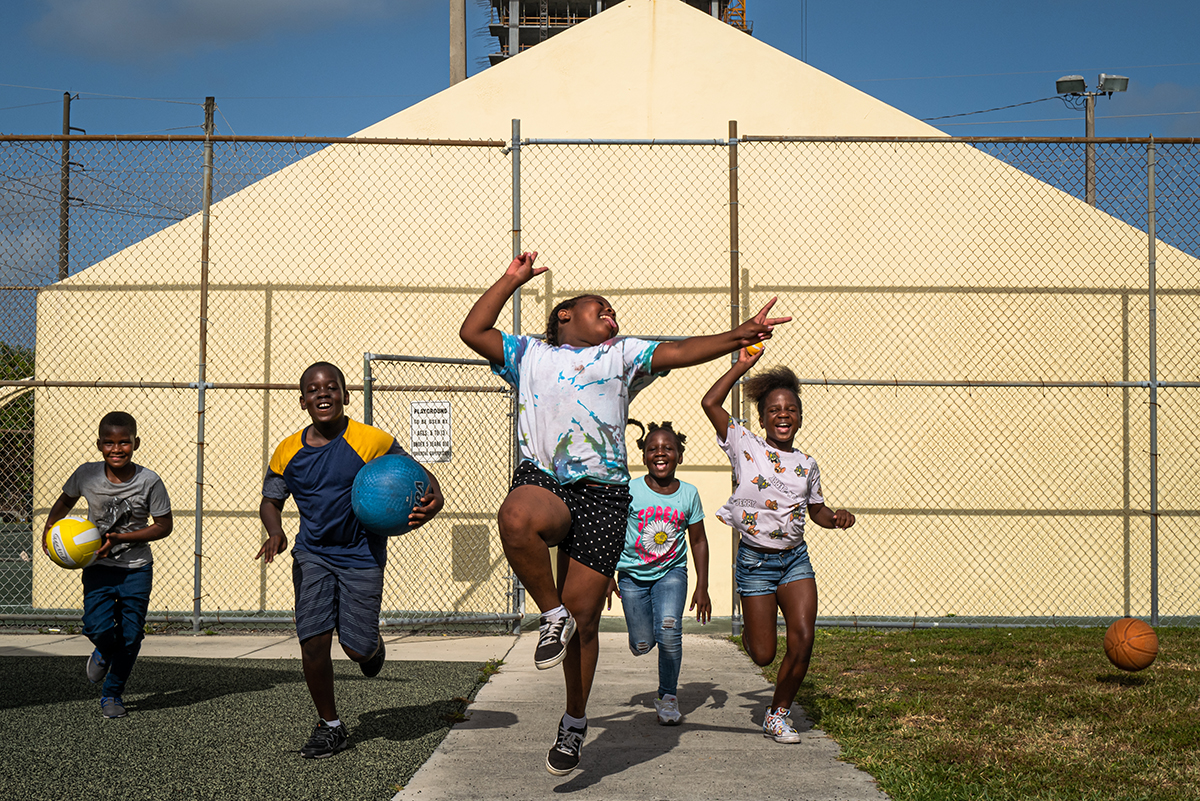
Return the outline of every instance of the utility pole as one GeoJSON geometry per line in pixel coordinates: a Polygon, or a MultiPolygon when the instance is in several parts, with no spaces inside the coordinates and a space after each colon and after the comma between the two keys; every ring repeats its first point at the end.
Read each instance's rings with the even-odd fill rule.
{"type": "Polygon", "coordinates": [[[450,59],[449,76],[449,85],[454,85],[466,79],[467,75],[466,11],[466,0],[449,0],[449,55],[450,59]]]}
{"type": "Polygon", "coordinates": [[[1078,109],[1077,100],[1069,103],[1065,98],[1083,98],[1085,117],[1085,136],[1087,140],[1085,147],[1085,201],[1092,206],[1096,206],[1096,187],[1095,144],[1091,141],[1095,136],[1095,99],[1099,95],[1110,97],[1113,93],[1127,91],[1129,78],[1123,76],[1101,73],[1098,77],[1096,89],[1089,90],[1082,75],[1069,75],[1059,78],[1056,82],[1056,92],[1064,98],[1064,102],[1068,102],[1068,106],[1078,109]]]}
{"type": "MultiPolygon", "coordinates": [[[[58,280],[63,280],[68,277],[69,267],[69,232],[70,150],[70,142],[63,139],[61,149],[60,193],[59,204],[59,243],[58,280]]],[[[72,99],[77,99],[78,95],[73,96],[68,92],[63,93],[62,135],[69,136],[72,130],[87,133],[83,129],[72,128],[70,124],[70,106],[72,99]]]]}

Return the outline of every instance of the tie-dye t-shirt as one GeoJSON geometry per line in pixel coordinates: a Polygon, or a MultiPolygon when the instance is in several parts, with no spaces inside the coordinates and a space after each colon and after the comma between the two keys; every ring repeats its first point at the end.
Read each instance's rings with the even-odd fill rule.
{"type": "Polygon", "coordinates": [[[717,442],[730,460],[733,470],[734,487],[731,497],[716,513],[717,518],[740,533],[742,541],[755,546],[776,550],[794,548],[804,541],[804,530],[808,504],[824,503],[818,466],[813,458],[797,450],[786,452],[771,447],[764,438],[753,433],[731,418],[725,439],[717,442]]]}
{"type": "Polygon", "coordinates": [[[655,581],[677,565],[686,563],[688,540],[686,533],[689,526],[702,520],[704,513],[696,487],[682,480],[674,493],[660,494],[649,488],[643,476],[630,482],[631,501],[624,548],[616,569],[642,581],[655,581]]]}
{"type": "Polygon", "coordinates": [[[530,461],[564,485],[584,478],[611,484],[627,484],[629,480],[625,442],[625,432],[630,400],[658,375],[651,374],[651,357],[658,343],[622,336],[592,347],[551,346],[536,338],[503,333],[504,365],[492,365],[493,372],[518,389],[517,433],[520,459],[530,461]]]}

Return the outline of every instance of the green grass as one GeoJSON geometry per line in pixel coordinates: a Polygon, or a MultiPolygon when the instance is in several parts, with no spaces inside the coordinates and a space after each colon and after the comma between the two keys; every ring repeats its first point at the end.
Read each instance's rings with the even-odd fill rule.
{"type": "Polygon", "coordinates": [[[339,713],[350,729],[351,748],[329,759],[304,760],[297,753],[317,721],[297,660],[139,658],[124,697],[129,713],[123,720],[103,720],[98,707],[99,689],[83,678],[84,657],[0,657],[0,670],[10,690],[0,698],[0,726],[10,734],[0,769],[0,783],[8,798],[149,801],[164,799],[335,799],[345,801],[389,799],[433,753],[484,682],[484,663],[389,662],[377,678],[364,679],[355,663],[334,662],[339,713]]]}
{"type": "MultiPolygon", "coordinates": [[[[1102,649],[1104,629],[1063,627],[1010,629],[818,630],[811,667],[796,699],[811,719],[842,746],[843,758],[872,774],[893,801],[1033,799],[1193,801],[1200,797],[1200,628],[1159,628],[1160,653],[1155,663],[1140,673],[1125,673],[1110,665],[1102,649]]],[[[779,659],[763,673],[774,682],[779,659]]]]}

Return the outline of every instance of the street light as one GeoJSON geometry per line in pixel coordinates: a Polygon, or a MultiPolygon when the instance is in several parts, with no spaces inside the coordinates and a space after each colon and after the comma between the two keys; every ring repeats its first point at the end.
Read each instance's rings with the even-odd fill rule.
{"type": "MultiPolygon", "coordinates": [[[[1129,79],[1124,76],[1100,74],[1098,78],[1096,90],[1088,90],[1083,76],[1077,75],[1063,76],[1056,81],[1056,92],[1063,97],[1065,103],[1067,97],[1084,98],[1085,118],[1085,136],[1089,139],[1094,138],[1095,115],[1094,110],[1095,98],[1100,95],[1109,96],[1115,92],[1123,92],[1127,90],[1129,79]]],[[[1085,171],[1085,190],[1086,200],[1090,205],[1095,206],[1095,157],[1094,144],[1088,142],[1086,146],[1085,171]]]]}

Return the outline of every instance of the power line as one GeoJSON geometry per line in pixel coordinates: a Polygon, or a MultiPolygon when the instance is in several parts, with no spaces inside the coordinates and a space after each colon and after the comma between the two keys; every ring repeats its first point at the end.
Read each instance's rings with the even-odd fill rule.
{"type": "MultiPolygon", "coordinates": [[[[947,123],[944,127],[968,125],[1009,124],[1015,124],[1037,122],[1077,121],[1079,117],[1069,118],[1051,118],[981,122],[947,123]]],[[[1115,119],[1172,116],[1200,114],[1200,111],[1185,111],[1181,112],[1172,112],[1137,114],[1119,115],[1097,115],[1096,119],[1115,119]]]]}
{"type": "MultiPolygon", "coordinates": [[[[90,92],[76,92],[75,95],[87,95],[99,99],[118,99],[139,100],[190,105],[203,105],[203,103],[199,103],[177,99],[130,96],[118,95],[90,92]]],[[[62,90],[43,87],[0,83],[1,87],[47,91],[61,92],[62,90]]]]}
{"type": "Polygon", "coordinates": [[[4,111],[25,108],[47,105],[59,104],[59,101],[55,100],[53,101],[49,101],[13,106],[0,108],[0,111],[4,111]]]}
{"type": "Polygon", "coordinates": [[[1057,95],[1032,101],[1028,101],[1010,105],[983,110],[930,118],[922,118],[921,121],[932,121],[972,115],[1013,108],[1047,101],[1048,100],[1059,99],[1057,95]]]}
{"type": "MultiPolygon", "coordinates": [[[[915,80],[929,80],[962,78],[995,77],[1062,73],[1061,70],[1038,70],[1036,71],[1006,72],[944,75],[936,76],[916,76],[885,78],[843,79],[848,81],[853,80],[860,82],[885,82],[915,80]]],[[[1102,69],[1116,70],[1114,69],[1127,70],[1190,66],[1199,66],[1200,62],[1190,62],[1174,64],[1160,64],[1108,67],[1102,69]]],[[[1098,68],[1084,68],[1079,71],[1087,72],[1098,68]]]]}
{"type": "MultiPolygon", "coordinates": [[[[404,94],[373,94],[351,95],[298,95],[276,96],[222,96],[226,100],[305,100],[328,99],[379,99],[413,97],[427,98],[427,94],[413,93],[404,94]]],[[[117,99],[140,100],[203,106],[203,102],[188,101],[181,98],[166,98],[130,96],[88,92],[80,92],[76,94],[88,96],[93,99],[117,99]]],[[[53,88],[0,83],[0,87],[60,92],[64,90],[53,88]]],[[[58,101],[47,101],[51,103],[58,101]]]]}

